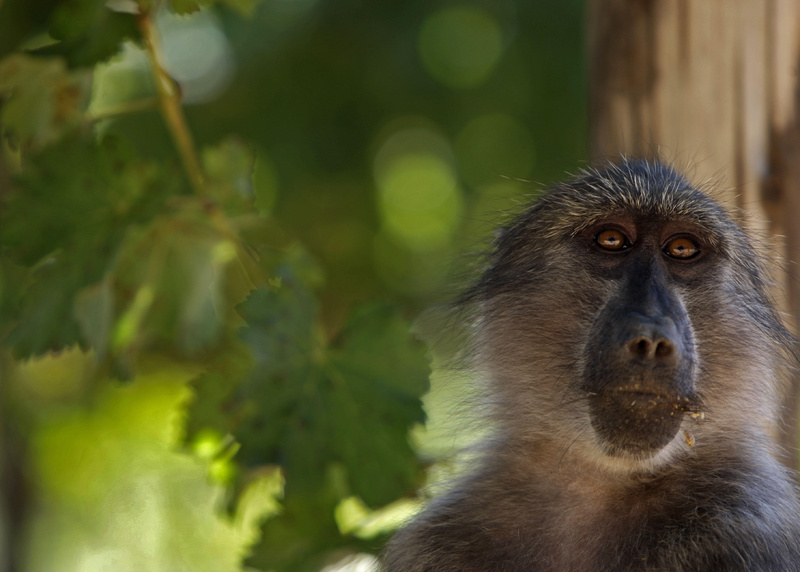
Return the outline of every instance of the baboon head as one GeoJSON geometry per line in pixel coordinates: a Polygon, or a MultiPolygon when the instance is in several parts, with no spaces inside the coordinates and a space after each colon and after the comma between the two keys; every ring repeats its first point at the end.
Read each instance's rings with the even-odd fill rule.
{"type": "Polygon", "coordinates": [[[588,172],[545,193],[498,237],[488,268],[469,295],[478,308],[478,363],[495,387],[497,413],[506,434],[515,439],[549,440],[565,453],[588,455],[609,465],[619,461],[656,463],[694,445],[695,440],[713,441],[713,431],[730,431],[775,421],[776,392],[775,363],[788,338],[767,296],[759,256],[745,233],[717,203],[664,164],[626,160],[620,164],[588,172]]]}

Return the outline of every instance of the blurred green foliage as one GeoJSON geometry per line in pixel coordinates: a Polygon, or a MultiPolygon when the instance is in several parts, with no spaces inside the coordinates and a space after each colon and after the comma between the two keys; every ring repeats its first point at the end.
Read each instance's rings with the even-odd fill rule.
{"type": "MultiPolygon", "coordinates": [[[[469,269],[456,253],[480,249],[500,216],[534,188],[528,181],[557,178],[585,155],[581,0],[323,2],[315,0],[0,0],[0,564],[0,572],[122,570],[318,570],[356,552],[378,552],[389,532],[417,506],[415,491],[425,480],[432,453],[442,453],[446,440],[422,430],[429,369],[424,346],[410,335],[411,319],[436,300],[452,297],[451,278],[469,269]]],[[[447,401],[458,399],[458,385],[431,391],[425,404],[437,427],[447,401]]]]}

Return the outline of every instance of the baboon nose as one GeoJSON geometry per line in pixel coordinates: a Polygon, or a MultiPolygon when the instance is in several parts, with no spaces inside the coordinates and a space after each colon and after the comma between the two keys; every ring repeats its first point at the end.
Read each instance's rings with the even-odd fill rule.
{"type": "Polygon", "coordinates": [[[676,349],[674,344],[671,340],[662,337],[654,340],[647,336],[641,335],[630,341],[627,346],[629,353],[636,357],[642,358],[648,360],[654,360],[667,362],[675,359],[676,349]]]}
{"type": "Polygon", "coordinates": [[[681,351],[675,341],[678,337],[677,328],[671,320],[651,319],[642,317],[638,317],[628,322],[626,341],[623,345],[623,350],[627,355],[643,364],[662,367],[675,367],[679,364],[681,351]]]}

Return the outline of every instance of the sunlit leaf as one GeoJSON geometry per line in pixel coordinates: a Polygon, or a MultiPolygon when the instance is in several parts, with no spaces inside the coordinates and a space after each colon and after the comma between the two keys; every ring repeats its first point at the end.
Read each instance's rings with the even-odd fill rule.
{"type": "Polygon", "coordinates": [[[37,516],[32,523],[28,570],[35,572],[99,572],[111,569],[120,572],[137,571],[239,572],[241,560],[258,536],[257,524],[277,510],[276,500],[281,490],[280,476],[266,475],[252,483],[240,498],[234,519],[224,513],[225,489],[209,482],[203,461],[175,449],[180,440],[182,414],[190,395],[186,382],[193,372],[169,367],[157,369],[125,386],[106,385],[93,406],[52,422],[38,431],[34,439],[34,464],[43,492],[37,516]]]}
{"type": "Polygon", "coordinates": [[[282,497],[285,483],[281,471],[275,466],[261,471],[258,477],[249,482],[239,497],[235,514],[235,521],[238,528],[249,544],[253,544],[260,538],[261,532],[260,527],[262,520],[280,514],[281,506],[279,501],[282,497]]]}

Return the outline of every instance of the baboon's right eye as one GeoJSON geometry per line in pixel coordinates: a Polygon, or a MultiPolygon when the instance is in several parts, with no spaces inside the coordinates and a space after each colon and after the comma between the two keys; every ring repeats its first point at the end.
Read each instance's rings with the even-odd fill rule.
{"type": "Polygon", "coordinates": [[[670,240],[664,248],[665,253],[672,258],[680,260],[689,260],[694,258],[700,253],[700,249],[695,241],[688,237],[679,236],[670,240]]]}
{"type": "Polygon", "coordinates": [[[629,246],[625,236],[621,231],[614,229],[606,229],[599,233],[596,237],[595,241],[598,246],[604,250],[617,252],[625,249],[629,246]]]}

